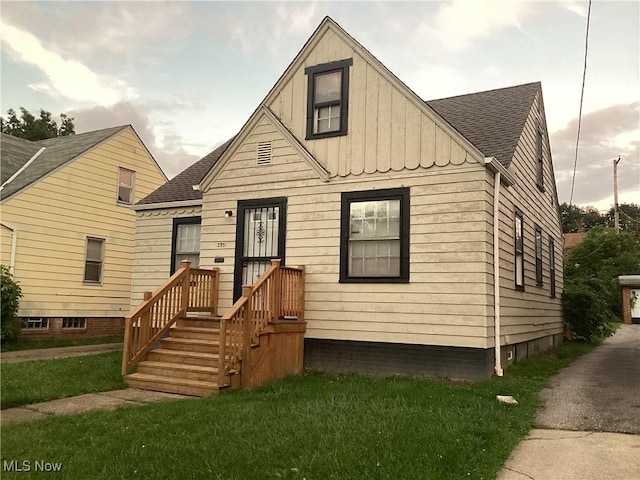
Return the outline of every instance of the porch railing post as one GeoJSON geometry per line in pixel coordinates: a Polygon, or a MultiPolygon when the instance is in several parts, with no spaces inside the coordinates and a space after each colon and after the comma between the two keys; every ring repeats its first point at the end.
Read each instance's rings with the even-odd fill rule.
{"type": "Polygon", "coordinates": [[[298,268],[301,272],[299,279],[297,290],[297,308],[299,309],[298,320],[299,322],[303,322],[305,319],[305,285],[306,277],[305,279],[306,271],[304,265],[299,265],[298,268]]]}
{"type": "Polygon", "coordinates": [[[243,388],[248,385],[250,377],[250,371],[251,365],[250,356],[253,333],[253,324],[252,320],[253,314],[252,297],[253,287],[250,285],[243,285],[243,295],[246,299],[243,322],[242,357],[241,380],[241,385],[243,388]]]}
{"type": "Polygon", "coordinates": [[[210,294],[211,302],[211,316],[217,316],[218,308],[218,296],[219,288],[220,268],[213,268],[213,278],[211,284],[211,290],[210,294]]]}
{"type": "MultiPolygon", "coordinates": [[[[139,337],[140,346],[145,345],[149,341],[150,337],[151,309],[147,309],[145,313],[141,315],[140,319],[139,330],[139,337]]],[[[147,301],[152,297],[152,292],[144,292],[143,300],[147,301]]]]}
{"type": "Polygon", "coordinates": [[[181,263],[181,268],[185,268],[186,270],[185,274],[182,281],[182,299],[181,308],[183,311],[183,316],[187,314],[190,303],[190,285],[191,281],[190,274],[190,261],[186,260],[181,263]]]}
{"type": "Polygon", "coordinates": [[[124,344],[123,345],[122,368],[122,374],[123,376],[128,374],[129,367],[129,363],[131,355],[132,331],[132,318],[125,318],[124,344]]]}
{"type": "Polygon", "coordinates": [[[227,324],[226,319],[222,318],[220,321],[219,349],[218,354],[218,386],[221,387],[224,383],[226,373],[225,369],[226,359],[226,326],[227,324]]]}
{"type": "Polygon", "coordinates": [[[280,266],[281,264],[281,259],[276,259],[271,262],[276,268],[273,274],[271,282],[270,301],[269,309],[270,309],[272,317],[270,321],[278,320],[281,315],[282,291],[281,278],[282,278],[280,266]]]}

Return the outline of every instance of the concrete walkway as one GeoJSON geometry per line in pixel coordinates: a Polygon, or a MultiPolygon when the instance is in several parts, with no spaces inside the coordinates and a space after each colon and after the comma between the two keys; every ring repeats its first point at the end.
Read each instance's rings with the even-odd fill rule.
{"type": "Polygon", "coordinates": [[[24,406],[0,410],[0,425],[37,420],[55,415],[79,414],[95,410],[113,410],[121,407],[146,405],[145,404],[191,398],[195,398],[189,396],[141,390],[129,388],[129,389],[87,394],[24,406]]]}
{"type": "MultiPolygon", "coordinates": [[[[37,420],[54,415],[60,415],[77,414],[95,410],[113,410],[120,407],[142,405],[153,403],[190,398],[189,396],[128,388],[128,389],[86,394],[29,405],[1,410],[0,415],[0,425],[37,420]]],[[[122,343],[115,343],[111,344],[87,345],[54,348],[25,350],[2,353],[0,358],[3,363],[10,363],[73,357],[98,354],[122,349],[122,343]]]]}
{"type": "Polygon", "coordinates": [[[537,427],[514,450],[498,476],[498,480],[640,480],[640,325],[622,325],[614,335],[555,376],[550,383],[550,387],[540,392],[545,405],[538,413],[536,420],[537,427]]]}
{"type": "Polygon", "coordinates": [[[52,348],[23,350],[0,353],[0,361],[4,363],[13,363],[37,360],[41,360],[63,358],[90,355],[109,352],[123,349],[122,343],[111,343],[109,344],[86,345],[52,348]]]}

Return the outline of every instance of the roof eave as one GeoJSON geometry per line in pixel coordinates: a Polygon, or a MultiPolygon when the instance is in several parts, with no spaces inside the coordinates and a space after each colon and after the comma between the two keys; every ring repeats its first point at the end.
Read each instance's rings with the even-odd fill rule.
{"type": "Polygon", "coordinates": [[[168,202],[163,202],[144,204],[140,204],[132,205],[127,207],[135,211],[155,210],[186,207],[202,206],[202,199],[197,199],[195,200],[176,201],[168,202]]]}
{"type": "Polygon", "coordinates": [[[516,179],[514,175],[503,165],[494,157],[485,157],[484,162],[485,166],[493,173],[500,173],[501,177],[501,182],[505,184],[507,187],[511,187],[516,183],[516,179]]]}

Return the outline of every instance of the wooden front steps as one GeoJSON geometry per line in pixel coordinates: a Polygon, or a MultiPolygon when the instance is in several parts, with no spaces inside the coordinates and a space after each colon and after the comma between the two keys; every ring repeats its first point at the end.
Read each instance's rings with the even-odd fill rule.
{"type": "Polygon", "coordinates": [[[150,351],[145,360],[138,364],[137,372],[125,376],[125,381],[128,386],[135,388],[196,396],[205,396],[217,393],[221,386],[218,385],[219,317],[189,317],[178,320],[175,327],[171,328],[168,336],[160,340],[159,347],[150,351]]]}

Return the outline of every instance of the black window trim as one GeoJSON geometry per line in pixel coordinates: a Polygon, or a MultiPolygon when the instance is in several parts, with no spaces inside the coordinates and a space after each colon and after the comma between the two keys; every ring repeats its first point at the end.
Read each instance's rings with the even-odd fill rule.
{"type": "Polygon", "coordinates": [[[514,230],[513,234],[514,242],[514,283],[516,290],[524,291],[525,289],[526,277],[524,267],[525,267],[524,256],[524,245],[525,241],[524,230],[524,217],[523,213],[519,208],[515,207],[514,212],[514,230]],[[516,226],[516,217],[520,218],[520,233],[522,240],[521,262],[522,276],[522,286],[518,282],[518,272],[517,268],[518,256],[518,249],[516,239],[515,224],[516,226]]]}
{"type": "Polygon", "coordinates": [[[549,256],[550,268],[549,272],[550,276],[550,294],[551,298],[556,298],[556,280],[555,257],[555,242],[554,238],[550,236],[549,239],[549,256]]]}
{"type": "Polygon", "coordinates": [[[542,287],[544,283],[543,280],[543,234],[542,229],[537,223],[534,227],[534,255],[536,274],[536,284],[538,287],[542,287]],[[537,238],[539,234],[540,240],[539,245],[537,238]]]}
{"type": "Polygon", "coordinates": [[[347,134],[348,116],[349,88],[349,67],[353,65],[353,58],[316,65],[305,68],[305,73],[308,77],[307,96],[307,123],[306,140],[325,138],[345,135],[347,134]],[[332,105],[336,105],[338,102],[333,101],[314,104],[315,90],[315,75],[329,73],[334,71],[342,71],[341,82],[340,117],[340,129],[334,131],[318,133],[314,133],[314,115],[316,107],[320,107],[332,105]]]}
{"type": "Polygon", "coordinates": [[[172,237],[171,249],[170,266],[170,275],[173,275],[177,269],[176,270],[175,263],[175,259],[177,243],[177,234],[179,225],[198,224],[202,224],[202,216],[192,216],[190,217],[179,217],[173,218],[172,237]]]}
{"type": "Polygon", "coordinates": [[[536,183],[538,188],[541,192],[545,192],[544,181],[544,166],[543,145],[544,139],[542,126],[538,123],[536,133],[536,152],[537,162],[536,183]]]}
{"type": "Polygon", "coordinates": [[[410,187],[405,187],[397,188],[349,192],[343,192],[341,198],[340,243],[340,266],[339,283],[409,283],[410,277],[409,266],[410,260],[410,187]],[[400,273],[398,277],[353,277],[348,275],[348,249],[350,218],[350,204],[354,201],[365,201],[396,200],[400,199],[400,273]]]}

